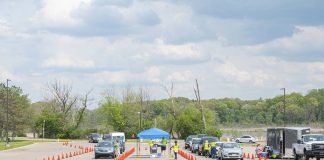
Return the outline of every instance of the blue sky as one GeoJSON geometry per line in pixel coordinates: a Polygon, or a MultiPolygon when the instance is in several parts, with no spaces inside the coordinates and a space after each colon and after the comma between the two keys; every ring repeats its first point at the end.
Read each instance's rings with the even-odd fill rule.
{"type": "Polygon", "coordinates": [[[11,84],[21,86],[30,97],[33,102],[41,100],[48,95],[46,85],[56,80],[73,86],[75,94],[82,94],[93,88],[92,97],[98,101],[105,90],[113,88],[119,91],[131,85],[134,89],[144,87],[148,89],[153,100],[168,97],[162,86],[174,83],[175,95],[194,98],[193,88],[196,77],[200,82],[202,98],[238,97],[244,99],[268,98],[281,94],[280,88],[285,87],[288,92],[298,92],[305,93],[314,88],[323,88],[324,74],[324,20],[323,13],[324,1],[318,0],[309,1],[303,0],[243,0],[231,1],[209,0],[198,1],[190,0],[157,0],[153,1],[145,0],[125,0],[121,1],[111,0],[26,0],[22,1],[10,0],[1,0],[0,5],[0,79],[3,83],[8,78],[12,80],[11,84]]]}

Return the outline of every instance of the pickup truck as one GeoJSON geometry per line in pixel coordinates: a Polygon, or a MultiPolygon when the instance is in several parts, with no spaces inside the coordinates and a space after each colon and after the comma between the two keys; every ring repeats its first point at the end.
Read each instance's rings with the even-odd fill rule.
{"type": "Polygon", "coordinates": [[[324,158],[324,135],[320,134],[306,134],[308,135],[303,135],[300,140],[297,140],[297,143],[292,143],[294,159],[297,160],[302,157],[304,156],[306,160],[309,160],[309,158],[316,158],[316,160],[319,160],[320,158],[324,158]]]}

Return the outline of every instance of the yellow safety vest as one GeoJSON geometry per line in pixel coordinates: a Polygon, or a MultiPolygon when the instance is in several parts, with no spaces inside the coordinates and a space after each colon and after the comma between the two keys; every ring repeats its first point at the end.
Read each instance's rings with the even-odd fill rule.
{"type": "Polygon", "coordinates": [[[204,145],[204,150],[210,150],[209,145],[209,143],[205,142],[204,145]]]}
{"type": "Polygon", "coordinates": [[[216,147],[216,142],[211,142],[211,147],[216,147]]]}
{"type": "Polygon", "coordinates": [[[149,144],[150,148],[151,147],[154,145],[152,141],[150,141],[149,144]]]}
{"type": "Polygon", "coordinates": [[[174,144],[173,147],[174,152],[178,152],[179,148],[179,144],[174,144]]]}
{"type": "Polygon", "coordinates": [[[166,139],[162,139],[162,146],[166,146],[167,144],[167,140],[166,139]]]}

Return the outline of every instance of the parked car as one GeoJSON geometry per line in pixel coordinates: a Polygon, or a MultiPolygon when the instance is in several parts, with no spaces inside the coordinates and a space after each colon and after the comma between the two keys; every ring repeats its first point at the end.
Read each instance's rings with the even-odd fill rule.
{"type": "Polygon", "coordinates": [[[192,153],[196,153],[197,152],[199,148],[198,147],[201,140],[201,138],[193,138],[192,140],[192,144],[190,149],[192,153]]]}
{"type": "Polygon", "coordinates": [[[120,153],[123,153],[125,150],[125,143],[126,139],[125,138],[125,134],[122,132],[115,132],[108,134],[104,134],[102,138],[102,140],[107,141],[119,142],[120,149],[120,153]]]}
{"type": "Polygon", "coordinates": [[[258,140],[254,137],[249,135],[245,135],[241,137],[236,139],[235,142],[240,143],[254,143],[258,140]]]}
{"type": "Polygon", "coordinates": [[[197,137],[199,138],[201,138],[208,135],[205,134],[198,134],[197,137]]]}
{"type": "Polygon", "coordinates": [[[192,139],[195,138],[199,137],[196,135],[191,135],[187,137],[185,141],[185,149],[191,148],[192,143],[192,139]]]}
{"type": "Polygon", "coordinates": [[[101,140],[100,135],[101,134],[95,133],[90,133],[88,136],[89,143],[97,143],[101,140]]]}
{"type": "Polygon", "coordinates": [[[222,146],[218,152],[218,156],[219,156],[221,160],[228,159],[238,159],[243,160],[243,151],[241,147],[240,147],[238,143],[234,142],[224,142],[223,141],[222,146]]]}
{"type": "Polygon", "coordinates": [[[324,158],[324,135],[322,134],[305,134],[307,135],[303,135],[300,140],[297,140],[297,143],[293,143],[292,145],[293,147],[293,151],[294,159],[298,160],[299,159],[302,157],[305,157],[305,160],[309,160],[309,158],[314,158],[319,159],[324,158]]]}
{"type": "Polygon", "coordinates": [[[98,143],[95,147],[95,159],[96,159],[100,157],[108,157],[115,158],[116,156],[116,154],[114,149],[114,145],[113,141],[102,141],[98,143]]]}
{"type": "MultiPolygon", "coordinates": [[[[202,155],[205,156],[204,149],[204,145],[205,141],[208,141],[209,144],[211,144],[211,142],[219,142],[219,139],[216,137],[210,136],[206,136],[200,139],[202,140],[199,142],[198,149],[198,155],[202,155]]],[[[210,153],[209,155],[211,155],[210,153]]]]}

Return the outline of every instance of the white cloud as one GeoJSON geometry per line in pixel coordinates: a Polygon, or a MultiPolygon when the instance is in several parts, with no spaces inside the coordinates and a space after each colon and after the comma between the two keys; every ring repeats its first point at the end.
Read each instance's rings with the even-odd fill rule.
{"type": "Polygon", "coordinates": [[[73,17],[73,12],[80,8],[90,4],[91,0],[70,0],[66,1],[48,0],[43,0],[42,3],[42,7],[41,9],[33,19],[34,21],[38,21],[39,20],[43,21],[43,24],[50,26],[51,24],[54,25],[58,24],[71,25],[75,25],[79,23],[79,20],[73,17]]]}
{"type": "Polygon", "coordinates": [[[161,73],[159,68],[156,66],[153,66],[149,67],[147,70],[146,68],[146,73],[145,73],[147,78],[149,82],[157,83],[161,83],[161,79],[160,77],[161,73]]]}
{"type": "Polygon", "coordinates": [[[125,84],[129,79],[130,73],[126,71],[118,71],[114,72],[104,71],[103,72],[99,72],[94,74],[94,79],[97,83],[102,84],[107,84],[116,85],[125,84]]]}
{"type": "Polygon", "coordinates": [[[94,68],[95,66],[95,62],[91,60],[86,60],[78,59],[77,57],[61,56],[59,57],[46,59],[43,63],[43,67],[50,67],[67,68],[79,68],[83,69],[88,68],[94,68]]]}

